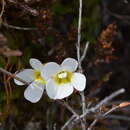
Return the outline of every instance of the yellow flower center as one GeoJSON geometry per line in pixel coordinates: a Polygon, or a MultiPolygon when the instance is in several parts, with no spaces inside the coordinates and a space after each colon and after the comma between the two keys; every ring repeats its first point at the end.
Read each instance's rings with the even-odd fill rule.
{"type": "Polygon", "coordinates": [[[73,74],[70,72],[66,71],[62,71],[58,73],[54,76],[54,80],[58,85],[65,84],[71,82],[72,76],[73,74]]]}
{"type": "Polygon", "coordinates": [[[45,81],[41,76],[40,72],[39,71],[35,71],[34,73],[34,77],[35,81],[37,81],[41,83],[41,84],[45,84],[46,82],[45,81]]]}

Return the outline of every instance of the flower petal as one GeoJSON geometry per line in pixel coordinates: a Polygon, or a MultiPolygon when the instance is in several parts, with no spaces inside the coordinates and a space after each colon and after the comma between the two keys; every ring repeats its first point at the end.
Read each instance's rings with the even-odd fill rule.
{"type": "MultiPolygon", "coordinates": [[[[33,74],[34,76],[34,70],[30,69],[24,69],[24,70],[16,74],[16,77],[18,77],[25,81],[29,83],[33,81],[34,79],[33,74]]],[[[25,84],[21,82],[15,79],[14,78],[14,82],[18,85],[23,85],[25,84]]]]}
{"type": "Polygon", "coordinates": [[[37,70],[41,71],[43,67],[43,64],[38,60],[39,59],[31,58],[29,62],[30,62],[30,64],[32,67],[33,68],[36,70],[37,70]]]}
{"type": "Polygon", "coordinates": [[[71,82],[75,89],[77,89],[79,91],[83,91],[85,89],[86,83],[86,78],[83,74],[79,73],[74,73],[72,78],[71,82]]]}
{"type": "Polygon", "coordinates": [[[73,72],[77,69],[78,65],[77,59],[76,61],[74,58],[66,58],[62,63],[61,65],[63,69],[67,70],[71,72],[73,72]]]}
{"type": "Polygon", "coordinates": [[[62,99],[67,97],[71,95],[72,94],[74,89],[72,85],[70,84],[63,84],[65,85],[58,86],[57,94],[56,95],[55,99],[62,99]]]}
{"type": "Polygon", "coordinates": [[[60,66],[56,63],[54,62],[50,62],[46,64],[45,64],[42,70],[41,76],[46,80],[47,80],[54,75],[60,70],[60,66]]]}
{"type": "Polygon", "coordinates": [[[71,84],[67,84],[61,85],[60,86],[55,83],[51,78],[50,80],[48,80],[46,85],[46,89],[48,96],[52,99],[62,99],[69,96],[71,93],[72,95],[73,89],[73,88],[71,84]]]}
{"type": "Polygon", "coordinates": [[[55,99],[56,93],[57,95],[57,90],[59,86],[56,85],[52,79],[49,79],[46,84],[46,90],[48,95],[51,99],[55,99]]]}
{"type": "Polygon", "coordinates": [[[32,82],[26,89],[24,93],[24,97],[29,101],[33,103],[34,103],[38,102],[41,98],[44,90],[44,85],[40,84],[42,83],[36,82],[32,82]]]}

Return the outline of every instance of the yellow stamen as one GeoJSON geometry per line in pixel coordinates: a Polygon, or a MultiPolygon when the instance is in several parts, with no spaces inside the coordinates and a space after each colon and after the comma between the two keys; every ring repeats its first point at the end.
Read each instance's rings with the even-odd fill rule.
{"type": "Polygon", "coordinates": [[[42,84],[46,84],[45,80],[41,77],[41,75],[39,71],[35,71],[34,73],[34,77],[35,81],[37,81],[41,83],[42,84]]]}
{"type": "Polygon", "coordinates": [[[65,84],[71,82],[72,76],[73,74],[70,72],[66,71],[62,71],[58,73],[54,76],[54,80],[58,85],[65,84]]]}

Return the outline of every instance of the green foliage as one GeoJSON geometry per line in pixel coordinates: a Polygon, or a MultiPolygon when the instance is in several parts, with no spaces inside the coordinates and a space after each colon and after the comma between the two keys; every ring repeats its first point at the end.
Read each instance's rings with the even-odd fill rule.
{"type": "Polygon", "coordinates": [[[3,67],[5,66],[6,62],[6,60],[2,57],[0,57],[0,66],[3,67]]]}
{"type": "Polygon", "coordinates": [[[61,3],[56,3],[52,6],[51,10],[55,16],[58,16],[63,15],[69,13],[71,13],[75,10],[71,7],[73,6],[69,4],[68,5],[64,5],[61,3]]]}

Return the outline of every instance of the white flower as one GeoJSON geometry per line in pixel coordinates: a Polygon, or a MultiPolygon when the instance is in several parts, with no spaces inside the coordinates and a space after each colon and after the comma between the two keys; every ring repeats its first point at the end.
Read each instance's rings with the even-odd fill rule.
{"type": "MultiPolygon", "coordinates": [[[[39,60],[32,58],[30,60],[30,65],[31,65],[33,69],[25,69],[22,71],[16,74],[16,76],[20,78],[29,83],[31,84],[26,88],[24,93],[24,97],[31,102],[34,103],[38,102],[41,98],[45,87],[45,81],[41,76],[41,70],[43,69],[43,65],[42,64],[39,60]]],[[[14,82],[18,85],[25,85],[25,84],[15,79],[14,78],[14,82]]]]}
{"type": "Polygon", "coordinates": [[[86,83],[86,78],[83,74],[76,72],[75,72],[78,66],[78,61],[72,58],[66,58],[62,63],[61,65],[58,64],[54,62],[50,62],[46,64],[45,65],[41,74],[42,77],[47,81],[46,84],[46,90],[49,97],[53,99],[62,99],[71,95],[74,90],[74,88],[79,91],[83,91],[85,89],[86,83]]]}

